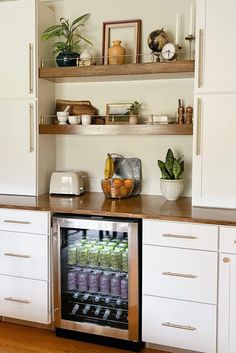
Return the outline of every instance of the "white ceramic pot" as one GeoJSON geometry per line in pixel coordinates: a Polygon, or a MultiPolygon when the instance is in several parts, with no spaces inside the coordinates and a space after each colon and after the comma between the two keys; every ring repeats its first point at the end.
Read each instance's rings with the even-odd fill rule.
{"type": "Polygon", "coordinates": [[[163,195],[166,199],[170,201],[174,201],[178,199],[182,193],[184,189],[184,181],[183,179],[175,180],[160,179],[161,183],[160,184],[161,191],[163,195]]]}
{"type": "Polygon", "coordinates": [[[63,125],[67,124],[67,120],[69,115],[69,112],[63,111],[59,111],[61,112],[57,112],[57,118],[59,122],[59,125],[63,125]]]}

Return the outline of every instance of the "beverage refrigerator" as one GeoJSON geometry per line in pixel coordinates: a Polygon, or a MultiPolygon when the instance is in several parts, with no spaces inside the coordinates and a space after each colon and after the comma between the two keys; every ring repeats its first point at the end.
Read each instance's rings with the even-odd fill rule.
{"type": "Polygon", "coordinates": [[[117,343],[123,343],[128,348],[137,350],[141,347],[140,306],[140,296],[141,226],[140,220],[135,219],[69,215],[56,214],[53,218],[53,235],[52,239],[53,259],[54,307],[54,319],[56,334],[62,336],[67,336],[70,332],[73,338],[96,340],[110,344],[117,343]]]}

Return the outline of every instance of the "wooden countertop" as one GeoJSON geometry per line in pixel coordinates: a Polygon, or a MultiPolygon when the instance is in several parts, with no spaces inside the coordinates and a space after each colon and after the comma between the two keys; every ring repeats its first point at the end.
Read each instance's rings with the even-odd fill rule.
{"type": "Polygon", "coordinates": [[[43,194],[37,197],[8,195],[0,195],[0,208],[20,209],[45,211],[86,215],[101,215],[123,217],[145,218],[201,223],[229,225],[236,225],[236,210],[230,209],[203,208],[191,206],[191,198],[181,198],[175,202],[167,201],[161,196],[142,195],[129,197],[129,198],[120,200],[116,199],[107,199],[101,192],[87,192],[83,195],[74,197],[51,196],[47,194],[43,194]]]}

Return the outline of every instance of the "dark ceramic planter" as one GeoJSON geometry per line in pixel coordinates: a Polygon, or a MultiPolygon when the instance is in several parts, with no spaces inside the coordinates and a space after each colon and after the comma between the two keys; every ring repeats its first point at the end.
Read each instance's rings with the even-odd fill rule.
{"type": "Polygon", "coordinates": [[[80,56],[81,55],[75,52],[65,51],[63,51],[59,53],[59,54],[56,58],[57,65],[60,67],[64,67],[77,66],[77,60],[78,60],[80,56]]]}

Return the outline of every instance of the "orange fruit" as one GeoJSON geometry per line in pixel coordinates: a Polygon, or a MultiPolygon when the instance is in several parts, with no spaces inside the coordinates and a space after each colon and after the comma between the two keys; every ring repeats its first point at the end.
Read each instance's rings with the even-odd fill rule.
{"type": "Polygon", "coordinates": [[[133,188],[133,180],[131,179],[126,179],[125,178],[124,183],[125,186],[130,188],[130,190],[132,186],[133,188]]]}
{"type": "Polygon", "coordinates": [[[118,188],[124,185],[124,183],[123,179],[115,178],[112,180],[114,186],[117,188],[118,188]]]}
{"type": "Polygon", "coordinates": [[[129,190],[124,186],[121,186],[120,189],[120,196],[123,197],[127,196],[129,194],[129,190]]]}

